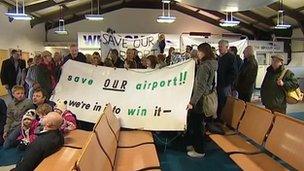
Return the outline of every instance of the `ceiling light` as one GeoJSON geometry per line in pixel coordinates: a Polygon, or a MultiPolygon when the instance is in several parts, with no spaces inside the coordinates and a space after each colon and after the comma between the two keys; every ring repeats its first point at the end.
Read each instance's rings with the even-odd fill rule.
{"type": "Polygon", "coordinates": [[[16,0],[16,13],[12,13],[8,12],[4,14],[9,17],[14,19],[15,20],[31,20],[33,17],[27,14],[25,14],[25,9],[24,0],[22,2],[22,13],[19,13],[18,5],[18,3],[19,5],[18,0],[16,0]]]}
{"type": "Polygon", "coordinates": [[[61,35],[67,35],[69,33],[65,30],[61,30],[63,31],[59,30],[55,30],[55,33],[61,35]]]}
{"type": "Polygon", "coordinates": [[[284,24],[284,15],[283,4],[282,0],[280,0],[280,9],[278,10],[277,17],[277,25],[272,28],[277,29],[287,29],[291,27],[292,26],[288,24],[284,24]]]}
{"type": "Polygon", "coordinates": [[[105,19],[104,18],[101,14],[86,14],[85,17],[87,20],[97,21],[101,21],[105,19]]]}
{"type": "Polygon", "coordinates": [[[162,3],[167,3],[167,4],[171,2],[171,0],[162,0],[162,3]]]}
{"type": "Polygon", "coordinates": [[[231,11],[229,16],[229,12],[226,13],[226,18],[223,22],[219,23],[220,26],[225,27],[234,27],[238,25],[239,23],[240,25],[240,21],[234,20],[233,21],[233,16],[231,11]]]}
{"type": "Polygon", "coordinates": [[[157,22],[162,23],[173,23],[175,21],[176,17],[170,16],[160,16],[157,18],[157,22]]]}
{"type": "Polygon", "coordinates": [[[8,17],[13,18],[15,20],[31,20],[32,18],[32,16],[26,14],[20,13],[5,13],[8,17]]]}
{"type": "Polygon", "coordinates": [[[291,25],[287,24],[278,24],[272,28],[277,29],[287,29],[291,27],[291,25]]]}
{"type": "Polygon", "coordinates": [[[96,21],[100,21],[104,20],[104,18],[99,12],[100,5],[99,4],[99,0],[97,2],[97,14],[93,14],[93,0],[91,0],[91,14],[86,14],[85,17],[87,20],[96,21]]]}
{"type": "Polygon", "coordinates": [[[64,19],[59,19],[59,23],[58,30],[55,30],[55,31],[56,34],[65,35],[69,33],[65,30],[65,26],[64,19]]]}
{"type": "Polygon", "coordinates": [[[226,20],[222,22],[221,21],[220,26],[225,27],[233,27],[237,26],[240,22],[241,21],[232,21],[226,20]]]}
{"type": "Polygon", "coordinates": [[[173,23],[176,19],[176,17],[172,16],[171,17],[170,10],[170,2],[172,1],[168,0],[162,0],[162,15],[157,18],[157,22],[160,23],[168,23],[166,24],[173,23]],[[167,15],[165,15],[165,4],[168,4],[168,11],[167,15]]]}
{"type": "Polygon", "coordinates": [[[62,6],[60,6],[60,18],[58,22],[58,30],[55,30],[56,35],[57,34],[64,35],[68,34],[68,33],[65,28],[65,20],[63,18],[62,10],[62,6]]]}

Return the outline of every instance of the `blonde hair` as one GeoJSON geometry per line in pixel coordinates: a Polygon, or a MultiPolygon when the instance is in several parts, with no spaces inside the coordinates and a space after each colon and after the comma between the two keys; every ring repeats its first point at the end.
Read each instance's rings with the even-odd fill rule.
{"type": "Polygon", "coordinates": [[[23,86],[19,85],[15,85],[14,87],[13,85],[12,92],[13,93],[14,93],[19,90],[23,91],[24,93],[25,91],[25,90],[23,86]]]}
{"type": "Polygon", "coordinates": [[[39,114],[43,115],[44,116],[53,111],[51,106],[49,104],[45,103],[40,105],[39,105],[36,110],[36,113],[39,114]]]}

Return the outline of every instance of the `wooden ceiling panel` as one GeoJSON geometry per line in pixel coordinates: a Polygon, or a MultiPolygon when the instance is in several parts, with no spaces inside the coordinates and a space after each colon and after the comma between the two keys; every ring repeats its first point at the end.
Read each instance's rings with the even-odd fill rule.
{"type": "Polygon", "coordinates": [[[283,1],[284,5],[285,5],[291,8],[296,9],[302,6],[304,6],[304,0],[285,0],[283,1]]]}
{"type": "Polygon", "coordinates": [[[258,9],[251,10],[251,11],[264,17],[268,18],[276,14],[277,13],[273,10],[266,7],[258,9]]]}

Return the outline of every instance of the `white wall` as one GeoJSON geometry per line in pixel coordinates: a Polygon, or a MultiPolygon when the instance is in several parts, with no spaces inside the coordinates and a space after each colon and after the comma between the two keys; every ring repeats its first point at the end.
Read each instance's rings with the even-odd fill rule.
{"type": "Polygon", "coordinates": [[[106,31],[107,28],[112,28],[118,33],[157,33],[159,32],[175,34],[179,34],[183,32],[197,31],[204,32],[210,32],[216,34],[221,34],[228,31],[192,17],[181,13],[176,11],[172,11],[172,14],[178,18],[174,23],[170,24],[160,24],[156,22],[156,18],[161,14],[161,10],[143,9],[131,9],[125,8],[111,12],[104,15],[105,19],[104,21],[98,22],[84,20],[74,23],[67,25],[66,28],[68,30],[69,34],[65,36],[59,35],[54,34],[54,29],[49,31],[48,36],[48,41],[52,41],[56,42],[60,41],[71,42],[77,42],[77,32],[91,32],[106,31]]]}
{"type": "Polygon", "coordinates": [[[42,43],[44,40],[44,24],[42,24],[38,25],[33,28],[30,27],[30,25],[29,21],[14,21],[10,23],[8,20],[8,17],[3,13],[7,12],[7,7],[0,5],[0,36],[1,34],[0,43],[0,49],[8,50],[12,48],[18,48],[26,52],[31,52],[29,53],[34,54],[35,51],[39,51],[44,50],[44,48],[42,43]]]}
{"type": "Polygon", "coordinates": [[[295,52],[304,51],[304,35],[300,28],[296,29],[294,29],[293,32],[292,38],[303,38],[303,40],[301,41],[297,41],[293,40],[292,43],[292,51],[295,52]]]}

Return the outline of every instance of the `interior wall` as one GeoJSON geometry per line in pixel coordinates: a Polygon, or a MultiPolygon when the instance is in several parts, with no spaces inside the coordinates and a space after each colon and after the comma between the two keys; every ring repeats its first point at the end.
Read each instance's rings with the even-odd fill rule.
{"type": "Polygon", "coordinates": [[[0,36],[1,34],[0,43],[0,49],[8,50],[11,49],[15,48],[16,49],[20,49],[25,52],[29,52],[30,53],[30,57],[35,54],[35,51],[42,51],[44,48],[42,43],[44,40],[45,31],[44,28],[44,24],[42,24],[38,25],[33,28],[30,27],[30,22],[28,21],[17,21],[9,22],[8,17],[4,15],[7,11],[7,7],[6,7],[1,4],[0,5],[0,36]]]}
{"type": "Polygon", "coordinates": [[[301,29],[299,28],[295,29],[294,28],[292,38],[301,38],[303,39],[302,41],[292,40],[292,52],[304,52],[304,39],[304,35],[301,29]]]}
{"type": "Polygon", "coordinates": [[[177,11],[172,11],[172,15],[177,17],[175,22],[171,24],[161,24],[156,22],[156,18],[161,14],[161,10],[147,9],[135,9],[125,8],[108,13],[104,14],[105,20],[98,22],[83,20],[65,26],[69,33],[68,35],[58,35],[54,34],[54,28],[48,32],[48,41],[52,42],[77,42],[77,32],[91,32],[106,31],[108,27],[116,31],[116,33],[159,33],[159,32],[171,34],[179,34],[183,32],[197,31],[204,32],[210,32],[214,34],[220,34],[228,32],[228,31],[192,17],[181,13],[177,11]]]}
{"type": "MultiPolygon", "coordinates": [[[[40,51],[44,50],[43,43],[45,33],[43,24],[38,25],[33,28],[30,27],[29,21],[17,21],[9,22],[8,17],[4,15],[8,8],[0,4],[0,36],[1,34],[0,43],[0,67],[2,62],[9,57],[9,51],[12,49],[20,49],[23,51],[22,56],[26,59],[30,57],[33,57],[36,51],[40,51]]],[[[6,90],[0,82],[0,96],[7,94],[6,90]]]]}

